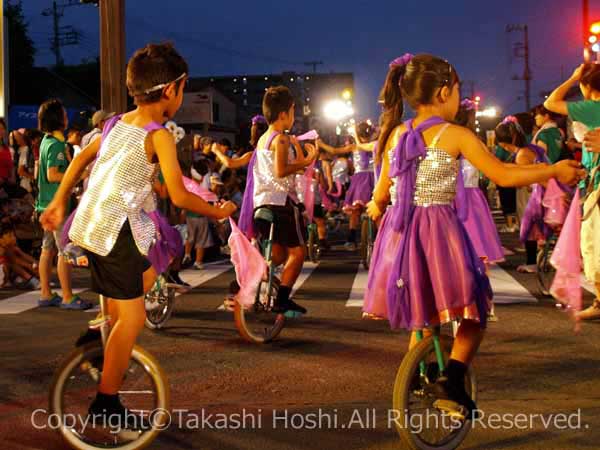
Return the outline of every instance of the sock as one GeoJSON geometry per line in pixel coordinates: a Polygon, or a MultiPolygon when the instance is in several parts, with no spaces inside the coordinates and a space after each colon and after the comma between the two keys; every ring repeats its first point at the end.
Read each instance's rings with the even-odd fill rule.
{"type": "Polygon", "coordinates": [[[282,304],[287,302],[291,293],[291,288],[287,286],[280,286],[278,292],[277,298],[276,300],[276,304],[282,304]]]}
{"type": "Polygon", "coordinates": [[[348,242],[354,243],[355,241],[356,243],[356,230],[354,229],[350,229],[348,238],[348,242]]]}
{"type": "Polygon", "coordinates": [[[461,391],[464,390],[464,384],[465,376],[468,366],[458,360],[450,359],[446,367],[445,373],[447,377],[450,384],[456,387],[460,388],[461,391]]]}

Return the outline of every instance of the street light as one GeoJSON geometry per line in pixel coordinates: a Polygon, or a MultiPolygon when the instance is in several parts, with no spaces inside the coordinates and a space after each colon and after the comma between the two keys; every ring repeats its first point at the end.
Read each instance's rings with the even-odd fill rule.
{"type": "Polygon", "coordinates": [[[498,109],[494,107],[490,107],[476,112],[476,117],[482,117],[493,118],[498,117],[498,109]]]}
{"type": "Polygon", "coordinates": [[[326,103],[324,107],[324,116],[329,120],[337,122],[354,114],[354,110],[352,106],[339,99],[334,99],[326,103]]]}
{"type": "Polygon", "coordinates": [[[345,100],[350,100],[352,97],[352,91],[349,89],[345,89],[342,93],[342,98],[345,100]]]}

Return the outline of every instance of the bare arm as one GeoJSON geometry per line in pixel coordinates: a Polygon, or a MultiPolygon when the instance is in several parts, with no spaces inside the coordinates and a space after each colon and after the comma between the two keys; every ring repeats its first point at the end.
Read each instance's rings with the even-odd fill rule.
{"type": "Polygon", "coordinates": [[[341,155],[350,153],[355,150],[356,146],[352,144],[342,147],[338,148],[331,146],[320,140],[317,140],[317,145],[321,148],[322,148],[326,151],[331,154],[337,155],[341,155]]]}
{"type": "Polygon", "coordinates": [[[161,129],[151,134],[151,141],[159,162],[170,198],[177,207],[184,209],[189,210],[201,215],[220,219],[227,217],[236,209],[227,202],[224,207],[216,207],[211,205],[199,197],[187,191],[183,183],[181,170],[177,156],[176,146],[172,135],[165,129],[161,129]]]}
{"type": "Polygon", "coordinates": [[[568,103],[565,98],[574,83],[578,82],[581,78],[582,74],[583,65],[578,67],[570,78],[554,90],[549,96],[544,103],[544,106],[549,110],[558,114],[564,115],[568,115],[568,103]]]}
{"type": "Polygon", "coordinates": [[[250,160],[252,157],[252,152],[248,152],[239,158],[235,159],[230,158],[220,151],[216,149],[213,149],[213,152],[222,165],[229,169],[237,169],[245,166],[249,164],[250,160]]]}
{"type": "Polygon", "coordinates": [[[61,173],[58,168],[59,167],[49,167],[47,171],[47,178],[50,183],[60,183],[63,179],[66,173],[67,172],[61,173]]]}
{"type": "Polygon", "coordinates": [[[356,148],[362,151],[367,152],[373,152],[377,141],[371,141],[373,142],[365,143],[361,143],[359,141],[356,145],[356,148]]]}
{"type": "Polygon", "coordinates": [[[316,157],[316,149],[311,145],[307,144],[306,146],[309,151],[309,155],[305,158],[300,158],[296,162],[292,163],[288,162],[288,158],[290,145],[290,140],[288,135],[280,135],[275,138],[275,165],[274,170],[275,174],[279,179],[293,174],[307,167],[316,157]]]}
{"type": "Polygon", "coordinates": [[[568,184],[572,184],[585,176],[585,171],[581,169],[579,164],[573,161],[562,161],[554,165],[539,164],[524,166],[503,163],[488,151],[482,142],[468,129],[457,127],[452,127],[452,131],[460,144],[460,153],[497,185],[503,187],[521,187],[543,182],[555,177],[561,182],[568,184]]]}

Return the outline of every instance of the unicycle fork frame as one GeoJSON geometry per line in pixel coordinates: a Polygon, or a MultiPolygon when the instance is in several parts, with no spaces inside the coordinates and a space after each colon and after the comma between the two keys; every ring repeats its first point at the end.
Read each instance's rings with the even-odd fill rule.
{"type": "MultiPolygon", "coordinates": [[[[445,370],[445,365],[443,353],[440,342],[439,334],[439,330],[436,329],[433,334],[433,341],[436,358],[438,366],[440,373],[445,370]]],[[[421,361],[419,367],[421,376],[425,376],[427,370],[425,361],[421,361]]],[[[417,330],[415,333],[417,343],[421,342],[424,337],[423,330],[417,330]]]]}

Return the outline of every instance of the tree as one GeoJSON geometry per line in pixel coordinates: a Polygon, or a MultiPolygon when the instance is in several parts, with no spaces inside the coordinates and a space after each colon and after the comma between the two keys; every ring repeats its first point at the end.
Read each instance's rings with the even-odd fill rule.
{"type": "Polygon", "coordinates": [[[16,84],[17,80],[25,87],[28,83],[26,82],[30,77],[31,71],[34,65],[34,60],[36,51],[33,40],[29,37],[28,30],[28,26],[23,13],[21,0],[14,2],[7,0],[5,6],[4,14],[7,20],[8,52],[9,75],[10,85],[10,99],[17,99],[17,88],[16,84]]]}

